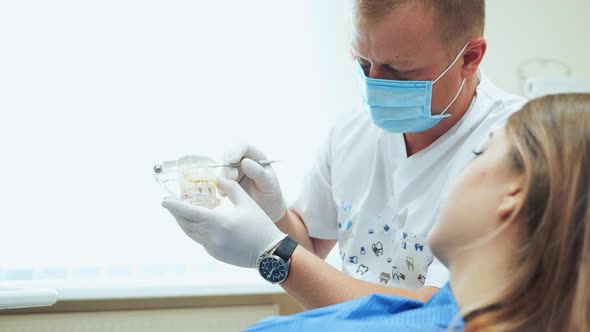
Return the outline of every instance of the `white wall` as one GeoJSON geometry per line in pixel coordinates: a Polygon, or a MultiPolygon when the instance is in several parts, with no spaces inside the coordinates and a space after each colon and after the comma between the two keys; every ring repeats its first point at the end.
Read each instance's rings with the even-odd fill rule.
{"type": "Polygon", "coordinates": [[[588,34],[590,30],[590,21],[587,16],[590,12],[590,1],[586,0],[488,0],[488,18],[486,28],[486,37],[489,43],[489,51],[483,66],[485,71],[495,82],[498,86],[513,92],[520,92],[520,88],[517,84],[517,67],[519,63],[531,58],[551,58],[567,63],[572,67],[574,76],[590,79],[590,46],[588,34]]]}
{"type": "MultiPolygon", "coordinates": [[[[345,0],[282,2],[270,0],[250,2],[231,0],[232,11],[227,11],[228,2],[175,0],[167,2],[130,0],[122,1],[0,1],[0,137],[3,180],[0,191],[0,266],[41,264],[71,265],[137,261],[213,261],[181,233],[169,215],[159,206],[160,190],[152,180],[151,164],[191,152],[218,156],[224,148],[242,138],[260,144],[270,157],[283,161],[276,166],[287,197],[293,198],[321,137],[326,133],[329,118],[335,119],[357,94],[355,73],[349,51],[351,2],[345,0]]],[[[552,57],[570,63],[578,76],[590,77],[590,52],[587,35],[590,25],[583,15],[590,12],[589,0],[489,0],[487,36],[491,47],[485,65],[490,76],[502,87],[517,92],[516,65],[530,57],[552,57]]]]}
{"type": "Polygon", "coordinates": [[[171,262],[176,260],[195,261],[212,260],[180,231],[169,214],[160,206],[161,190],[152,177],[152,164],[191,153],[209,155],[220,160],[224,150],[241,140],[252,142],[265,151],[269,158],[281,160],[276,166],[287,198],[293,197],[319,141],[327,131],[327,121],[316,73],[316,56],[310,46],[311,34],[309,1],[285,2],[263,0],[252,2],[175,0],[171,1],[115,0],[91,1],[59,0],[0,1],[0,159],[3,177],[0,194],[0,281],[5,266],[101,264],[147,261],[171,262]]]}

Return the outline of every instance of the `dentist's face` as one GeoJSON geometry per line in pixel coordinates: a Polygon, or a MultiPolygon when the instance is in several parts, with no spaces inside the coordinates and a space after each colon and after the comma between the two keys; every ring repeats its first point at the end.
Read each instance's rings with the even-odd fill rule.
{"type": "MultiPolygon", "coordinates": [[[[433,14],[420,6],[403,6],[374,24],[356,25],[353,30],[352,50],[368,77],[393,80],[434,80],[449,66],[457,54],[449,55],[440,39],[440,35],[435,29],[433,14]]],[[[461,58],[447,74],[442,77],[433,88],[432,105],[433,113],[438,113],[444,109],[453,98],[459,89],[463,79],[461,68],[463,62],[461,58]]]]}

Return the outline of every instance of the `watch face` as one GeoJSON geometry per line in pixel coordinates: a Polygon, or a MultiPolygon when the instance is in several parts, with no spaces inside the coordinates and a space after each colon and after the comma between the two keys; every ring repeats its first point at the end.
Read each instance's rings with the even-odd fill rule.
{"type": "Polygon", "coordinates": [[[279,257],[275,256],[270,256],[262,259],[259,263],[258,269],[263,278],[272,283],[278,283],[283,281],[286,277],[288,270],[288,264],[283,260],[279,257]]]}

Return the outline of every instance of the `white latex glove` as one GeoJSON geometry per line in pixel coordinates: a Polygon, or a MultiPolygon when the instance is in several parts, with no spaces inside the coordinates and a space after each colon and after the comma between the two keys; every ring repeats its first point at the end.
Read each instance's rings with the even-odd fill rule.
{"type": "Polygon", "coordinates": [[[192,205],[176,199],[167,198],[162,202],[162,206],[168,209],[175,218],[181,228],[189,237],[203,246],[210,255],[218,260],[237,266],[253,268],[261,255],[272,248],[286,237],[274,224],[260,208],[243,190],[236,182],[220,178],[218,182],[218,188],[234,203],[235,208],[225,210],[213,209],[192,205]]]}
{"type": "Polygon", "coordinates": [[[238,168],[225,167],[222,172],[222,177],[235,181],[239,181],[240,185],[246,192],[262,209],[271,220],[275,222],[281,219],[287,211],[287,206],[282,194],[280,186],[276,175],[273,169],[270,165],[262,166],[255,161],[267,159],[266,155],[255,147],[246,143],[242,143],[234,147],[226,152],[224,158],[224,164],[235,163],[241,162],[241,166],[238,168]]]}

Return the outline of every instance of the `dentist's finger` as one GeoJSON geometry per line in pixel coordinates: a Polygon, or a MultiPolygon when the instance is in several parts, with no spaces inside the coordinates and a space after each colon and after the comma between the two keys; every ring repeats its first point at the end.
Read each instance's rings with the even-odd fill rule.
{"type": "Polygon", "coordinates": [[[239,171],[237,167],[224,167],[221,173],[221,177],[222,177],[229,180],[236,181],[238,180],[239,175],[239,171]]]}
{"type": "Polygon", "coordinates": [[[245,156],[248,151],[248,144],[246,143],[241,142],[233,146],[225,152],[224,157],[224,164],[233,164],[238,163],[241,159],[245,157],[245,156]]]}
{"type": "Polygon", "coordinates": [[[214,217],[214,210],[209,209],[204,207],[192,205],[188,203],[175,199],[166,199],[162,201],[162,206],[167,209],[175,216],[180,216],[185,218],[193,222],[200,223],[207,222],[211,221],[214,217]]]}
{"type": "Polygon", "coordinates": [[[247,158],[255,160],[262,160],[267,159],[266,155],[260,150],[254,146],[250,144],[246,143],[240,143],[231,148],[225,153],[224,158],[224,163],[228,164],[231,163],[239,163],[243,158],[247,158]]]}
{"type": "Polygon", "coordinates": [[[230,200],[236,207],[246,204],[250,203],[251,199],[248,195],[243,189],[237,182],[228,180],[223,178],[218,178],[218,186],[219,190],[223,192],[230,200]]]}
{"type": "MultiPolygon", "coordinates": [[[[248,151],[248,143],[240,143],[230,148],[230,149],[224,153],[223,164],[236,164],[240,162],[245,156],[248,151]]],[[[237,181],[239,176],[237,168],[231,167],[224,167],[222,171],[222,177],[230,180],[237,181]]]]}
{"type": "Polygon", "coordinates": [[[272,189],[272,177],[270,172],[266,172],[266,169],[257,162],[253,160],[249,159],[243,159],[241,163],[241,169],[244,174],[248,177],[252,179],[257,187],[263,192],[272,189]]]}

